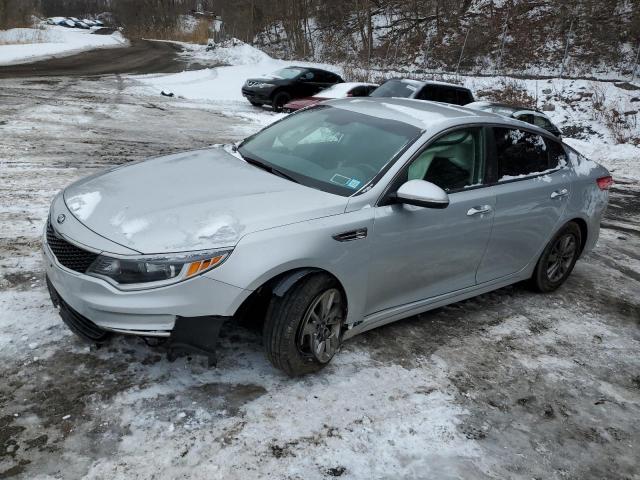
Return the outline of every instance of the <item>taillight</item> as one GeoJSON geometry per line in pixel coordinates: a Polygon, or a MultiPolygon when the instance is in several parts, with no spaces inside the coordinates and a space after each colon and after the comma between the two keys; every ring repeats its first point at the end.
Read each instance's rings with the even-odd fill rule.
{"type": "Polygon", "coordinates": [[[600,190],[607,190],[614,184],[613,180],[611,176],[604,176],[606,177],[601,177],[596,180],[598,186],[600,190]]]}

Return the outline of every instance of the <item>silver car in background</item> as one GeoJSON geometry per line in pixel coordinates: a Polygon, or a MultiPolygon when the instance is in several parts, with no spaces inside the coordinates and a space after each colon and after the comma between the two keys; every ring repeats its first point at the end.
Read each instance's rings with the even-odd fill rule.
{"type": "Polygon", "coordinates": [[[170,355],[186,350],[204,353],[215,363],[215,345],[222,323],[248,316],[262,321],[265,351],[272,364],[293,376],[317,371],[330,361],[344,340],[377,326],[525,280],[544,293],[555,290],[566,280],[580,255],[595,246],[612,179],[604,168],[577,153],[544,130],[500,115],[432,102],[386,98],[333,100],[289,116],[234,146],[181,153],[116,168],[80,181],[63,190],[52,203],[43,242],[48,286],[64,322],[82,338],[102,343],[111,332],[167,338],[170,355]]]}

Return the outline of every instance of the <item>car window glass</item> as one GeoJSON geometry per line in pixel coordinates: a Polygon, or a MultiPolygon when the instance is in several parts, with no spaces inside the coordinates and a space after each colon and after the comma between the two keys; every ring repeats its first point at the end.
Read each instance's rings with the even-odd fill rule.
{"type": "Polygon", "coordinates": [[[427,95],[427,99],[435,101],[453,104],[457,104],[456,89],[440,86],[434,86],[432,85],[427,87],[428,92],[427,95]]]}
{"type": "Polygon", "coordinates": [[[533,116],[533,124],[542,128],[546,129],[553,128],[553,126],[550,121],[546,118],[542,116],[538,115],[534,115],[536,116],[533,116]]]}
{"type": "Polygon", "coordinates": [[[250,138],[240,146],[239,151],[243,157],[255,159],[284,172],[302,184],[348,197],[373,179],[401,151],[419,136],[421,130],[409,124],[375,117],[328,106],[320,106],[288,117],[274,124],[250,138]]]}
{"type": "Polygon", "coordinates": [[[285,68],[277,71],[271,75],[277,78],[290,79],[291,79],[295,78],[303,72],[304,71],[298,68],[285,68]]]}
{"type": "Polygon", "coordinates": [[[498,179],[502,181],[544,172],[549,169],[549,155],[547,145],[542,136],[517,129],[493,128],[494,134],[498,168],[498,179]]]}
{"type": "Polygon", "coordinates": [[[407,170],[406,180],[424,180],[434,183],[446,191],[452,191],[475,185],[481,184],[483,180],[484,162],[484,151],[482,130],[477,128],[472,128],[455,131],[439,139],[422,152],[416,159],[412,161],[407,170]]]}
{"type": "Polygon", "coordinates": [[[350,90],[349,94],[347,95],[353,97],[357,97],[366,96],[367,94],[366,87],[362,86],[358,86],[350,90]]]}
{"type": "Polygon", "coordinates": [[[533,115],[529,114],[521,114],[516,117],[516,118],[521,121],[531,124],[533,124],[533,115]]]}
{"type": "Polygon", "coordinates": [[[314,80],[320,82],[327,83],[331,83],[333,82],[332,78],[332,74],[331,74],[327,72],[317,71],[319,72],[315,72],[315,76],[314,80]]]}
{"type": "Polygon", "coordinates": [[[565,150],[561,144],[557,142],[550,139],[545,139],[548,148],[549,154],[549,169],[560,168],[567,166],[568,160],[567,155],[565,150]]]}
{"type": "Polygon", "coordinates": [[[389,80],[373,91],[370,96],[375,97],[400,97],[407,98],[414,94],[417,89],[417,86],[411,83],[400,81],[402,80],[389,80]]]}
{"type": "Polygon", "coordinates": [[[473,102],[473,98],[469,91],[461,89],[457,89],[457,104],[462,105],[466,105],[472,102],[473,102]]]}

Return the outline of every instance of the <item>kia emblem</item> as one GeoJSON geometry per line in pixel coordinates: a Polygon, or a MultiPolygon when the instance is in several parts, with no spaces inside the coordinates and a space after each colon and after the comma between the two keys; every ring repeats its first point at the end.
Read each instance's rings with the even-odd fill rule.
{"type": "Polygon", "coordinates": [[[59,214],[57,218],[57,223],[60,224],[64,223],[65,219],[66,221],[66,216],[63,214],[59,214]]]}

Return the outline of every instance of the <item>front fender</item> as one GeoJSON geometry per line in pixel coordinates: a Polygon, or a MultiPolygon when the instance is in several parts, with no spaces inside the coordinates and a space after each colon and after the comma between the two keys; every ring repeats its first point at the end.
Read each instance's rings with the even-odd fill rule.
{"type": "Polygon", "coordinates": [[[364,209],[359,211],[316,219],[252,233],[242,238],[226,262],[218,268],[206,273],[209,277],[244,289],[253,291],[274,278],[291,271],[323,270],[335,276],[344,290],[349,308],[346,323],[360,322],[364,314],[364,304],[366,297],[369,253],[367,237],[351,241],[338,241],[332,237],[347,231],[364,228],[371,232],[373,223],[373,209],[364,209]]]}

